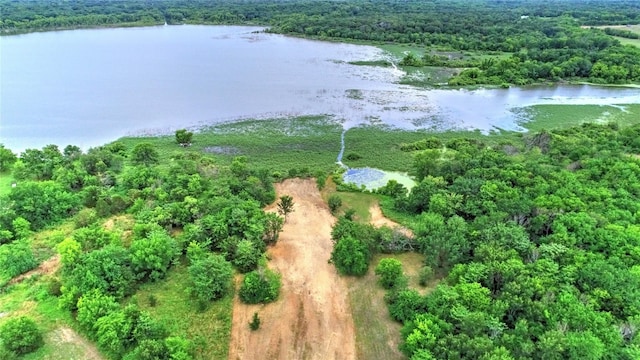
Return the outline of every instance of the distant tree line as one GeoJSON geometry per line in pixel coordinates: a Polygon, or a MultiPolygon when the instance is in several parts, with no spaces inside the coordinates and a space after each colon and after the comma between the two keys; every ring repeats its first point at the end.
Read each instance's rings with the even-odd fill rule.
{"type": "Polygon", "coordinates": [[[623,45],[606,34],[634,38],[636,34],[621,29],[582,29],[579,25],[624,24],[640,24],[640,9],[634,0],[597,0],[591,1],[567,0],[554,2],[515,0],[507,2],[490,0],[456,1],[437,0],[429,2],[414,0],[399,2],[386,0],[372,1],[310,1],[306,0],[265,2],[252,0],[240,2],[231,0],[211,2],[205,1],[76,1],[57,3],[41,0],[24,2],[2,0],[0,4],[0,30],[5,34],[33,31],[83,27],[128,26],[193,23],[198,24],[256,24],[268,26],[270,32],[326,39],[331,39],[402,43],[464,51],[507,52],[512,57],[471,61],[451,60],[429,55],[422,58],[405,58],[402,63],[408,66],[442,66],[466,68],[450,81],[450,85],[497,84],[526,84],[540,81],[579,78],[604,83],[640,82],[640,49],[623,45]]]}

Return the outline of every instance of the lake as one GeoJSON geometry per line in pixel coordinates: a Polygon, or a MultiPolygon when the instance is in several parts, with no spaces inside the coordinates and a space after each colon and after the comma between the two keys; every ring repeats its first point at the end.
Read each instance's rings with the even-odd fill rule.
{"type": "Polygon", "coordinates": [[[517,129],[516,116],[510,109],[536,104],[559,103],[588,104],[615,104],[640,103],[640,89],[581,86],[558,86],[481,90],[428,90],[397,84],[403,72],[394,68],[349,65],[350,61],[382,59],[389,56],[376,47],[314,41],[262,33],[255,27],[207,26],[170,26],[62,31],[0,37],[0,141],[15,151],[52,144],[76,144],[86,149],[126,135],[169,133],[179,128],[192,127],[245,118],[267,118],[315,114],[332,114],[348,128],[362,123],[384,123],[403,128],[470,129],[488,130],[494,127],[517,129]]]}

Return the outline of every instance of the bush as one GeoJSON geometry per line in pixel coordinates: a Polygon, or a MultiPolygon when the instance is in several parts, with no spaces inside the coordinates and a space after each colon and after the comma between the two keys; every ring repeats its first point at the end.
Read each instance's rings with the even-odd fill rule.
{"type": "Polygon", "coordinates": [[[261,322],[257,312],[254,312],[254,314],[252,320],[249,324],[250,329],[253,331],[255,331],[259,329],[260,325],[261,322]]]}
{"type": "Polygon", "coordinates": [[[0,328],[0,338],[5,349],[19,355],[26,354],[34,351],[43,345],[43,341],[41,332],[38,328],[34,320],[24,316],[10,319],[0,328]]]}
{"type": "Polygon", "coordinates": [[[230,263],[224,259],[221,255],[210,254],[200,257],[194,257],[191,264],[188,269],[192,285],[192,290],[197,299],[202,303],[209,301],[218,299],[224,296],[230,288],[233,275],[233,269],[230,263]]]}
{"type": "Polygon", "coordinates": [[[329,197],[328,201],[328,205],[330,209],[332,215],[335,215],[339,209],[342,205],[342,200],[338,195],[334,194],[329,197]]]}
{"type": "Polygon", "coordinates": [[[3,245],[0,246],[0,273],[0,277],[12,278],[36,267],[38,264],[29,245],[23,241],[16,241],[12,243],[3,245]]]}
{"type": "Polygon", "coordinates": [[[178,245],[175,240],[168,235],[165,231],[154,231],[145,238],[134,240],[130,248],[133,270],[140,279],[148,278],[154,281],[163,278],[173,261],[180,251],[178,245]]]}
{"type": "Polygon", "coordinates": [[[77,229],[87,227],[95,223],[98,218],[97,213],[95,209],[88,208],[84,208],[77,213],[74,219],[75,228],[77,229]]]}
{"type": "Polygon", "coordinates": [[[260,270],[250,272],[244,277],[242,285],[239,292],[240,299],[244,302],[249,304],[264,303],[269,303],[278,299],[281,282],[279,274],[267,269],[258,269],[260,270]]]}
{"type": "Polygon", "coordinates": [[[261,252],[257,248],[253,242],[249,240],[242,240],[238,242],[234,255],[233,263],[240,272],[245,273],[252,270],[256,268],[261,256],[261,252]]]}
{"type": "Polygon", "coordinates": [[[340,273],[344,275],[352,275],[361,276],[367,273],[370,257],[367,245],[360,241],[350,236],[346,236],[336,241],[331,257],[331,262],[333,262],[340,273]]]}
{"type": "Polygon", "coordinates": [[[420,269],[419,276],[419,283],[421,286],[425,286],[429,283],[428,282],[432,280],[434,275],[433,269],[429,266],[425,265],[420,269]]]}
{"type": "Polygon", "coordinates": [[[385,258],[380,261],[375,270],[375,274],[379,276],[379,281],[382,286],[386,289],[390,289],[395,286],[399,279],[403,277],[402,264],[399,260],[391,258],[385,258]]]}
{"type": "Polygon", "coordinates": [[[348,160],[352,161],[356,161],[362,158],[362,156],[356,153],[348,153],[345,158],[348,160]]]}

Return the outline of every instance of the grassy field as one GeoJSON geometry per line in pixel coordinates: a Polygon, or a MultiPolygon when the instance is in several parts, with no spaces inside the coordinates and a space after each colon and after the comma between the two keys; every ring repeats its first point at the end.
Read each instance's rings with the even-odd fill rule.
{"type": "MultiPolygon", "coordinates": [[[[490,144],[519,137],[519,133],[495,131],[490,136],[484,135],[479,131],[462,131],[432,132],[424,130],[418,131],[409,131],[392,129],[385,127],[367,126],[349,129],[345,135],[345,150],[343,162],[350,167],[373,167],[393,171],[406,171],[411,168],[413,161],[413,153],[401,151],[400,145],[404,143],[411,143],[429,137],[436,137],[445,142],[450,139],[463,136],[480,140],[490,144]],[[345,158],[350,154],[354,154],[361,157],[357,160],[349,160],[345,158]]],[[[537,122],[536,118],[533,123],[537,122]]]]}
{"type": "MultiPolygon", "coordinates": [[[[396,322],[389,316],[387,306],[384,300],[385,291],[377,282],[377,277],[374,272],[375,267],[382,258],[393,257],[403,262],[403,270],[409,281],[409,286],[418,290],[423,293],[429,291],[432,287],[424,288],[419,285],[419,271],[424,263],[424,256],[417,253],[404,253],[400,254],[376,254],[372,260],[369,270],[364,277],[347,277],[349,289],[349,298],[356,331],[356,341],[357,359],[383,359],[398,360],[406,358],[397,348],[401,341],[400,332],[401,324],[396,322]]],[[[354,209],[356,213],[355,220],[362,223],[368,223],[370,219],[369,208],[381,200],[381,196],[372,194],[335,192],[335,184],[328,180],[322,194],[325,201],[332,194],[337,194],[343,201],[342,211],[349,208],[354,209]]]]}
{"type": "Polygon", "coordinates": [[[98,355],[96,348],[74,328],[74,321],[68,311],[59,308],[57,298],[50,295],[47,290],[48,283],[53,276],[36,276],[4,289],[0,296],[0,327],[11,318],[19,316],[28,316],[35,320],[43,334],[44,345],[36,351],[19,358],[26,360],[46,359],[51,360],[84,359],[89,358],[89,354],[98,355]]]}
{"type": "MultiPolygon", "coordinates": [[[[242,155],[247,157],[250,163],[285,176],[293,169],[314,175],[331,173],[337,169],[336,160],[340,147],[341,124],[328,117],[301,117],[295,118],[264,120],[252,120],[218,125],[194,134],[192,147],[183,148],[176,144],[174,136],[125,138],[119,140],[131,149],[139,142],[151,142],[160,151],[162,162],[169,162],[171,157],[177,153],[194,152],[211,156],[221,166],[229,165],[234,157],[242,155]]],[[[412,167],[413,153],[401,151],[400,145],[434,136],[445,142],[449,139],[463,136],[480,140],[489,144],[518,139],[523,134],[512,132],[495,130],[488,136],[476,131],[431,132],[426,130],[410,131],[396,129],[385,126],[370,125],[352,128],[345,132],[345,149],[343,161],[349,168],[372,167],[390,171],[406,171],[412,167]]],[[[637,123],[640,118],[640,104],[621,106],[577,105],[537,105],[521,109],[521,125],[530,131],[545,129],[564,128],[588,122],[616,122],[623,126],[637,123]]]]}
{"type": "MultiPolygon", "coordinates": [[[[396,65],[407,53],[412,53],[418,57],[422,57],[426,53],[448,57],[452,59],[473,60],[482,60],[491,58],[498,59],[509,57],[511,53],[463,51],[438,48],[430,48],[413,44],[384,44],[376,46],[388,53],[391,58],[395,59],[396,65]]],[[[401,67],[406,73],[400,81],[401,84],[426,87],[445,85],[451,77],[458,74],[461,70],[460,68],[455,68],[432,66],[425,66],[423,67],[401,67]]]]}
{"type": "Polygon", "coordinates": [[[622,126],[626,126],[634,124],[640,123],[640,104],[631,104],[633,105],[615,106],[585,105],[537,105],[522,109],[524,115],[532,119],[531,121],[521,123],[521,125],[531,131],[538,131],[544,129],[551,129],[566,128],[588,122],[603,123],[615,122],[622,126]]]}
{"type": "Polygon", "coordinates": [[[193,145],[188,148],[181,148],[175,141],[174,136],[139,138],[123,138],[119,140],[129,147],[141,142],[149,142],[157,146],[163,159],[168,160],[172,154],[187,151],[205,153],[224,165],[229,164],[234,157],[242,155],[247,157],[250,163],[285,174],[292,168],[300,169],[305,168],[311,171],[321,171],[328,173],[336,167],[335,162],[340,149],[341,124],[327,117],[309,117],[263,120],[250,120],[213,126],[195,134],[193,138],[193,145]]]}
{"type": "Polygon", "coordinates": [[[157,320],[167,326],[170,333],[176,336],[182,336],[192,341],[196,351],[196,358],[204,360],[211,359],[226,359],[228,355],[230,338],[233,300],[233,294],[229,294],[222,299],[211,303],[205,311],[198,311],[194,300],[188,295],[187,286],[188,275],[187,268],[183,263],[172,268],[165,279],[154,283],[144,284],[129,301],[134,301],[143,309],[147,311],[157,320]],[[151,303],[150,298],[154,298],[157,303],[153,307],[151,303]]]}
{"type": "Polygon", "coordinates": [[[409,286],[413,288],[419,288],[421,292],[426,292],[430,288],[421,288],[418,284],[418,273],[423,264],[423,256],[416,253],[404,253],[391,255],[376,255],[372,261],[368,273],[360,278],[348,278],[350,302],[356,330],[357,359],[405,359],[404,355],[397,349],[401,341],[400,334],[401,324],[397,323],[389,316],[387,307],[384,298],[385,291],[377,282],[377,277],[374,273],[375,267],[382,258],[394,257],[403,263],[403,269],[409,280],[409,286]]]}
{"type": "Polygon", "coordinates": [[[640,47],[640,39],[632,39],[620,37],[613,36],[615,39],[619,40],[622,45],[632,45],[638,47],[640,47]]]}
{"type": "MultiPolygon", "coordinates": [[[[636,24],[637,25],[606,25],[594,27],[600,29],[609,28],[629,31],[640,35],[640,25],[636,24]]],[[[615,36],[611,36],[620,41],[621,44],[626,45],[631,45],[635,46],[640,47],[640,39],[631,39],[615,36]]]]}

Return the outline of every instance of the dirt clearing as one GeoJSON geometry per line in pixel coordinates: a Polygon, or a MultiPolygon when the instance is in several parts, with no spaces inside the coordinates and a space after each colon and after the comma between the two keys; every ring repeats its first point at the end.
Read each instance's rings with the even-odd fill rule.
{"type": "Polygon", "coordinates": [[[36,268],[15,277],[9,281],[9,285],[15,284],[20,282],[35,275],[49,275],[55,273],[59,269],[60,265],[60,255],[55,255],[48,259],[43,262],[36,268]]]}
{"type": "Polygon", "coordinates": [[[333,246],[330,236],[331,228],[335,221],[321,197],[313,179],[290,179],[276,185],[277,196],[291,195],[295,204],[293,213],[289,214],[277,244],[268,250],[269,266],[282,274],[282,286],[280,298],[277,302],[266,305],[244,305],[236,298],[234,303],[232,332],[229,356],[230,360],[277,359],[335,359],[348,360],[356,358],[355,335],[354,325],[349,302],[349,292],[346,280],[338,275],[333,265],[328,263],[333,246]],[[253,333],[248,326],[254,312],[258,312],[261,320],[261,328],[253,333]]]}
{"type": "Polygon", "coordinates": [[[393,229],[397,229],[400,233],[410,238],[413,238],[413,234],[411,230],[385,217],[384,216],[378,202],[376,202],[369,208],[370,218],[370,223],[374,226],[378,228],[384,226],[389,227],[393,229]]]}
{"type": "Polygon", "coordinates": [[[85,339],[69,327],[63,326],[53,331],[48,335],[47,340],[51,342],[57,349],[52,357],[45,357],[45,359],[55,360],[59,359],[84,360],[102,360],[103,358],[98,351],[95,345],[85,339]]]}

